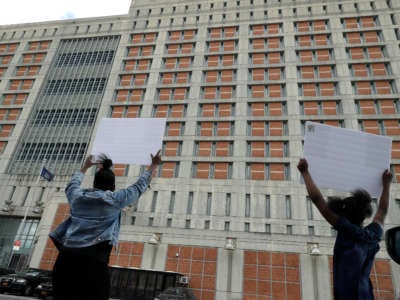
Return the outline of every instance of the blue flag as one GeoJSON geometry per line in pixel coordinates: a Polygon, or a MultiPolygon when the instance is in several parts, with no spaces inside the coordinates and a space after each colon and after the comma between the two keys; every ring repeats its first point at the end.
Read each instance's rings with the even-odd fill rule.
{"type": "Polygon", "coordinates": [[[41,171],[41,172],[40,176],[47,180],[48,181],[52,181],[54,179],[55,175],[48,170],[44,167],[43,167],[41,171]]]}

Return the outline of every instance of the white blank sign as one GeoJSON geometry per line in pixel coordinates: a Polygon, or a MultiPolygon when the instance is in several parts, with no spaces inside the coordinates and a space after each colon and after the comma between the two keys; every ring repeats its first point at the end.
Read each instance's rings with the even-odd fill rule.
{"type": "Polygon", "coordinates": [[[100,121],[96,134],[91,153],[95,155],[100,153],[104,153],[111,157],[113,163],[122,164],[128,164],[147,165],[151,163],[151,154],[155,155],[162,146],[162,140],[164,135],[166,118],[103,118],[100,121]]]}
{"type": "Polygon", "coordinates": [[[372,197],[379,197],[382,190],[382,175],[384,171],[390,167],[391,151],[391,138],[347,129],[339,128],[318,123],[310,122],[306,122],[305,128],[304,147],[304,155],[308,162],[310,173],[318,187],[335,189],[340,191],[349,192],[358,188],[362,188],[368,191],[372,197]]]}

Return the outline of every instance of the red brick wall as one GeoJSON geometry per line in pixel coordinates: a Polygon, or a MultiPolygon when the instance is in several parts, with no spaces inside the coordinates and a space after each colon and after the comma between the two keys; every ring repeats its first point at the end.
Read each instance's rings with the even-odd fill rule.
{"type": "MultiPolygon", "coordinates": [[[[51,240],[51,239],[48,238],[45,249],[43,253],[41,261],[39,266],[41,269],[52,270],[54,264],[58,254],[58,251],[51,240]]],[[[51,229],[52,232],[60,223],[61,223],[66,219],[68,218],[70,213],[69,206],[69,205],[65,203],[66,204],[59,204],[54,219],[51,229]]]]}
{"type": "Polygon", "coordinates": [[[249,251],[244,252],[243,296],[243,300],[263,300],[272,299],[276,300],[283,299],[297,300],[301,299],[300,267],[298,254],[260,251],[249,251]]]}
{"type": "Polygon", "coordinates": [[[216,283],[217,255],[217,249],[215,248],[169,245],[165,270],[170,271],[180,272],[189,277],[189,287],[192,289],[198,300],[210,300],[215,299],[216,283]]]}

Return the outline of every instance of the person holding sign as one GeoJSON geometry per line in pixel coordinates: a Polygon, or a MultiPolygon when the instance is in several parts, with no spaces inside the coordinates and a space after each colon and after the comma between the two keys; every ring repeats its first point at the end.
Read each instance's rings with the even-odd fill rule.
{"type": "Polygon", "coordinates": [[[108,300],[109,296],[110,282],[108,267],[109,258],[112,247],[117,244],[120,227],[121,211],[124,207],[136,203],[140,197],[147,189],[151,180],[152,174],[156,167],[161,164],[160,150],[155,156],[151,155],[151,163],[135,183],[124,189],[115,191],[115,175],[111,169],[113,164],[111,159],[104,157],[94,162],[92,156],[87,157],[81,170],[73,175],[65,190],[70,207],[70,217],[49,234],[59,252],[58,256],[53,269],[53,282],[54,296],[56,300],[71,299],[77,300],[81,299],[108,300]],[[93,188],[89,189],[80,188],[85,172],[94,165],[98,165],[98,169],[94,177],[93,188]]]}
{"type": "Polygon", "coordinates": [[[334,296],[335,300],[353,300],[358,299],[363,300],[374,299],[373,290],[370,278],[370,273],[374,260],[375,256],[379,249],[379,243],[383,234],[383,223],[388,210],[390,186],[392,178],[392,174],[386,169],[382,175],[382,181],[383,189],[380,198],[378,207],[372,222],[366,227],[362,226],[364,220],[372,215],[372,200],[368,192],[360,189],[353,192],[351,196],[344,199],[337,198],[333,198],[326,201],[319,189],[314,182],[308,170],[308,164],[306,159],[300,159],[297,167],[303,178],[309,196],[322,215],[337,231],[337,235],[334,248],[333,263],[333,274],[334,296]]]}

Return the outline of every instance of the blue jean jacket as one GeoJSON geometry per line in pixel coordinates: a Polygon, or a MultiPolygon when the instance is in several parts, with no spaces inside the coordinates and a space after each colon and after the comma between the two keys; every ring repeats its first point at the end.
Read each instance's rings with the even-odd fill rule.
{"type": "Polygon", "coordinates": [[[120,228],[120,223],[121,209],[129,205],[135,204],[148,187],[151,179],[151,171],[146,171],[138,178],[137,182],[124,189],[116,191],[105,191],[98,189],[81,189],[80,186],[83,180],[84,174],[80,172],[76,172],[72,177],[65,190],[70,207],[70,217],[62,223],[52,232],[49,235],[59,249],[60,246],[75,248],[88,247],[104,241],[109,241],[113,245],[117,245],[120,228]]]}

